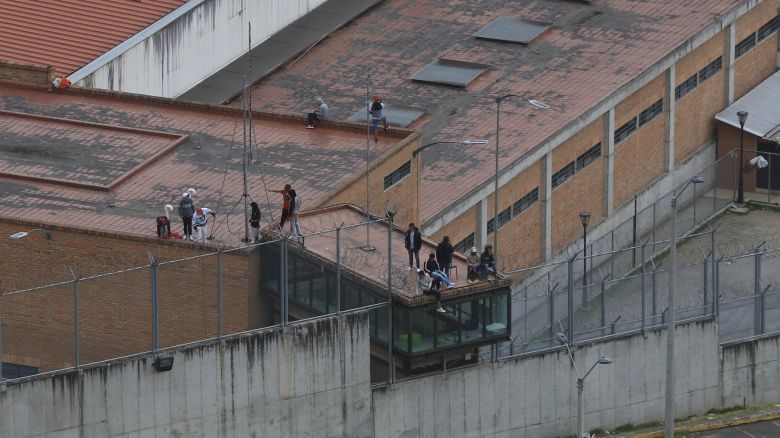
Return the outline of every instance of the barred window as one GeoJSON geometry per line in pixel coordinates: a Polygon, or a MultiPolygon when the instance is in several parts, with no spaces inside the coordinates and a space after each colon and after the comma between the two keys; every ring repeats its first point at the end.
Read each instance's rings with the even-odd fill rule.
{"type": "Polygon", "coordinates": [[[780,28],[780,16],[775,16],[774,18],[759,28],[757,32],[757,39],[759,43],[775,32],[780,28]]]}
{"type": "Polygon", "coordinates": [[[538,199],[538,187],[532,190],[513,204],[513,217],[517,217],[521,213],[531,207],[538,199]]]}
{"type": "Polygon", "coordinates": [[[407,162],[397,169],[390,174],[384,177],[384,190],[388,189],[399,182],[411,173],[411,161],[407,161],[407,162]]]}
{"type": "Polygon", "coordinates": [[[475,246],[475,235],[476,234],[472,233],[461,241],[457,243],[454,247],[455,251],[457,251],[465,254],[473,247],[475,246]]]}
{"type": "Polygon", "coordinates": [[[698,74],[694,74],[679,85],[675,89],[675,98],[679,99],[690,93],[694,89],[695,89],[698,84],[698,79],[697,81],[698,74]]]}
{"type": "Polygon", "coordinates": [[[658,115],[663,112],[663,99],[659,99],[659,100],[641,112],[638,117],[638,123],[640,127],[647,123],[658,115]]]}
{"type": "Polygon", "coordinates": [[[757,34],[753,33],[735,45],[735,57],[739,57],[743,55],[752,49],[756,44],[756,35],[757,34]]]}
{"type": "Polygon", "coordinates": [[[592,147],[582,154],[576,159],[576,171],[579,172],[580,171],[589,164],[595,161],[600,157],[601,153],[601,143],[598,143],[592,147]]]}
{"type": "Polygon", "coordinates": [[[1,362],[0,373],[3,379],[15,379],[25,377],[32,375],[38,374],[38,368],[22,365],[4,362],[1,362]]]}
{"type": "Polygon", "coordinates": [[[575,172],[575,163],[571,162],[552,176],[552,188],[554,189],[561,185],[573,176],[575,172]]]}
{"type": "Polygon", "coordinates": [[[698,74],[699,76],[699,83],[700,83],[711,77],[715,74],[722,69],[722,56],[716,59],[706,66],[700,70],[698,74]]]}
{"type": "Polygon", "coordinates": [[[499,228],[502,227],[510,221],[512,217],[512,209],[513,208],[509,207],[499,213],[499,228]]]}
{"type": "Polygon", "coordinates": [[[633,133],[637,128],[637,120],[635,116],[628,122],[623,125],[619,128],[614,131],[614,140],[615,144],[619,143],[625,139],[633,133]]]}

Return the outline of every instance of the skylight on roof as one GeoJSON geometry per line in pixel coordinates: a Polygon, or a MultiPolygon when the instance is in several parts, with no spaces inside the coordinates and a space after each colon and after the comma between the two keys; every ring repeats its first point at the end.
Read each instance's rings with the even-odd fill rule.
{"type": "MultiPolygon", "coordinates": [[[[417,119],[423,115],[424,111],[415,108],[399,106],[395,106],[390,104],[386,104],[384,114],[389,124],[395,126],[406,127],[412,124],[417,119]]],[[[348,122],[366,122],[367,107],[364,107],[345,120],[348,122]]]]}
{"type": "Polygon", "coordinates": [[[518,18],[506,17],[499,17],[488,24],[473,35],[477,38],[511,42],[524,44],[528,44],[549,28],[553,23],[518,18]]]}
{"type": "Polygon", "coordinates": [[[465,87],[473,80],[489,68],[489,65],[454,60],[442,59],[438,59],[417,71],[410,79],[414,81],[426,82],[465,87]]]}

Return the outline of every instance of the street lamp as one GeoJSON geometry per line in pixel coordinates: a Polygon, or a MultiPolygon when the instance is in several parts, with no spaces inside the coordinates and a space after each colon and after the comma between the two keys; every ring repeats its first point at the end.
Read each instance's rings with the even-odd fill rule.
{"type": "Polygon", "coordinates": [[[592,215],[591,212],[580,212],[579,215],[580,220],[583,227],[583,266],[582,289],[582,306],[587,307],[588,298],[587,289],[587,229],[588,223],[592,215]]]}
{"type": "Polygon", "coordinates": [[[571,362],[577,376],[577,389],[578,393],[577,400],[577,437],[579,438],[586,437],[584,429],[583,393],[584,389],[584,382],[587,376],[594,370],[597,365],[608,364],[613,363],[613,359],[602,355],[590,368],[584,375],[581,375],[572,354],[570,347],[564,334],[559,332],[556,336],[557,341],[566,347],[571,362]]]}
{"type": "Polygon", "coordinates": [[[744,192],[743,169],[743,160],[744,138],[744,126],[746,122],[748,116],[748,112],[744,111],[738,111],[737,114],[740,125],[740,142],[739,165],[738,195],[737,203],[738,203],[740,207],[744,206],[744,192]]]}
{"type": "Polygon", "coordinates": [[[550,106],[535,99],[529,99],[521,95],[509,94],[505,94],[500,96],[496,97],[496,136],[495,159],[495,176],[494,199],[494,216],[493,227],[494,239],[493,252],[497,272],[498,270],[498,226],[499,220],[498,216],[499,210],[499,161],[500,115],[500,106],[501,102],[510,98],[519,98],[538,109],[550,109],[550,106]]]}
{"type": "Polygon", "coordinates": [[[46,235],[47,240],[52,240],[52,238],[51,234],[47,231],[43,229],[34,229],[27,231],[23,231],[12,234],[9,237],[14,240],[18,240],[24,238],[28,236],[32,233],[34,232],[38,232],[42,233],[46,235]]]}
{"type": "Polygon", "coordinates": [[[426,144],[413,151],[412,158],[415,159],[417,178],[416,201],[416,208],[417,212],[416,223],[420,226],[420,198],[419,200],[421,172],[420,171],[422,164],[420,163],[421,159],[417,159],[417,156],[424,150],[432,146],[442,144],[467,145],[478,145],[487,144],[489,140],[481,140],[442,141],[438,141],[426,144]]]}
{"type": "Polygon", "coordinates": [[[702,183],[703,179],[699,176],[693,176],[683,187],[680,191],[674,193],[671,201],[672,213],[672,224],[670,252],[671,274],[669,286],[668,303],[667,342],[666,368],[665,409],[665,421],[664,438],[674,438],[674,417],[675,413],[674,398],[674,344],[675,310],[674,301],[675,297],[676,271],[676,259],[677,215],[678,199],[689,185],[702,183]]]}

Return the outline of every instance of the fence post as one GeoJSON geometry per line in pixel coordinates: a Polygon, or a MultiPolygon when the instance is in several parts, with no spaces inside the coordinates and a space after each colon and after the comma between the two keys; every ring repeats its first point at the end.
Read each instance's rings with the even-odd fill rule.
{"type": "Polygon", "coordinates": [[[549,314],[550,334],[550,338],[553,339],[555,338],[555,302],[554,289],[551,288],[550,283],[550,274],[548,271],[547,276],[547,287],[549,307],[549,314]]]}
{"type": "Polygon", "coordinates": [[[715,234],[716,229],[712,229],[711,234],[711,251],[712,257],[711,261],[712,265],[712,282],[711,280],[713,297],[712,304],[713,302],[713,307],[712,311],[713,315],[717,315],[716,310],[716,303],[718,291],[717,288],[717,271],[716,267],[717,261],[716,245],[715,234]]]}
{"type": "Polygon", "coordinates": [[[606,296],[606,281],[612,276],[609,274],[602,279],[601,288],[601,312],[600,319],[602,330],[602,335],[606,334],[605,333],[606,327],[606,307],[607,303],[606,296]]]}
{"type": "Polygon", "coordinates": [[[393,388],[396,380],[396,376],[395,361],[393,351],[393,323],[392,300],[392,238],[393,218],[394,214],[387,214],[387,241],[388,249],[387,260],[388,266],[387,277],[388,307],[389,320],[388,322],[390,337],[388,344],[388,360],[390,387],[393,388]]]}
{"type": "Polygon", "coordinates": [[[719,315],[720,293],[719,294],[720,287],[719,289],[720,283],[720,264],[722,260],[723,256],[715,262],[715,267],[714,278],[715,278],[713,303],[714,307],[714,315],[717,316],[719,315]]]}
{"type": "Polygon", "coordinates": [[[157,275],[158,273],[158,262],[151,253],[147,253],[150,261],[151,275],[152,309],[152,349],[155,354],[159,351],[158,303],[157,275]]]}
{"type": "Polygon", "coordinates": [[[693,198],[692,202],[693,206],[693,228],[695,228],[697,223],[696,218],[696,185],[698,184],[693,184],[693,198]]]}
{"type": "Polygon", "coordinates": [[[340,237],[341,229],[343,226],[343,222],[336,230],[336,296],[336,306],[337,314],[340,314],[341,310],[341,260],[340,241],[340,237]]]}
{"type": "Polygon", "coordinates": [[[656,224],[656,202],[653,202],[652,207],[652,223],[651,232],[652,248],[652,254],[655,255],[656,238],[655,234],[656,224]]]}
{"type": "Polygon", "coordinates": [[[652,281],[653,281],[651,301],[652,311],[652,315],[654,319],[658,315],[657,306],[657,271],[658,267],[655,265],[652,274],[652,281]]]}
{"type": "Polygon", "coordinates": [[[2,327],[2,313],[3,315],[2,304],[3,292],[4,291],[0,290],[0,393],[5,392],[6,386],[3,380],[2,371],[3,346],[2,327]]]}
{"type": "Polygon", "coordinates": [[[217,335],[219,341],[222,342],[223,330],[223,258],[222,260],[223,252],[221,246],[218,245],[217,250],[217,310],[218,314],[217,323],[217,335]]]}
{"type": "Polygon", "coordinates": [[[635,195],[633,204],[634,208],[632,223],[632,267],[636,267],[636,249],[637,227],[637,195],[635,195]]]}
{"type": "Polygon", "coordinates": [[[288,261],[289,257],[288,236],[284,236],[281,242],[281,261],[280,284],[280,298],[281,320],[281,326],[286,329],[288,322],[288,296],[287,298],[288,290],[288,281],[287,277],[288,273],[288,261]]]}
{"type": "Polygon", "coordinates": [[[615,229],[611,230],[611,251],[612,255],[610,257],[610,275],[614,275],[614,271],[615,249],[615,245],[614,230],[615,229]]]}
{"type": "Polygon", "coordinates": [[[568,300],[568,344],[573,346],[574,342],[574,272],[574,265],[576,254],[575,256],[568,260],[568,294],[567,292],[568,300]]]}
{"type": "Polygon", "coordinates": [[[74,358],[75,368],[78,370],[80,366],[80,335],[79,312],[79,285],[80,277],[76,276],[72,269],[70,270],[73,277],[74,319],[74,358]]]}
{"type": "Polygon", "coordinates": [[[709,304],[708,296],[708,292],[709,264],[709,256],[704,259],[703,264],[703,306],[704,304],[703,311],[706,316],[707,309],[707,305],[709,304]]]}
{"type": "MultiPolygon", "coordinates": [[[[713,209],[712,214],[714,215],[717,211],[717,204],[718,182],[718,169],[719,159],[714,165],[714,176],[713,199],[713,209]]],[[[713,263],[715,259],[715,256],[713,256],[713,263]]]]}
{"type": "Polygon", "coordinates": [[[761,286],[761,253],[758,248],[756,248],[754,258],[754,331],[754,335],[759,335],[763,333],[761,327],[762,326],[761,319],[763,312],[761,300],[761,295],[762,291],[761,286]]]}
{"type": "Polygon", "coordinates": [[[647,302],[646,279],[647,275],[646,270],[646,252],[645,250],[647,243],[646,241],[641,247],[642,278],[641,279],[641,329],[644,334],[646,327],[646,306],[647,302]]]}

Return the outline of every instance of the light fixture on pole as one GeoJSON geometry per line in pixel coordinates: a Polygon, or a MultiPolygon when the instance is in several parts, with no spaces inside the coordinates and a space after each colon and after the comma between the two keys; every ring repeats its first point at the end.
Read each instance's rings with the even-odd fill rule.
{"type": "Polygon", "coordinates": [[[494,210],[493,229],[494,237],[493,254],[496,265],[496,271],[498,271],[498,236],[499,220],[498,216],[499,208],[499,162],[500,122],[500,106],[501,102],[510,98],[518,98],[523,100],[530,105],[543,110],[552,108],[550,106],[535,99],[529,99],[521,95],[509,94],[505,94],[495,98],[496,104],[496,130],[495,165],[494,210]]]}
{"type": "Polygon", "coordinates": [[[30,235],[31,233],[36,232],[42,233],[46,236],[47,240],[52,240],[51,233],[46,230],[42,229],[36,229],[38,228],[27,231],[23,231],[12,234],[9,237],[14,240],[18,240],[26,237],[30,235]]]}
{"type": "Polygon", "coordinates": [[[670,256],[671,271],[669,284],[668,303],[667,342],[666,367],[665,419],[664,438],[674,438],[674,417],[675,413],[674,398],[674,344],[675,312],[675,304],[676,262],[677,217],[678,199],[690,184],[698,184],[703,182],[702,178],[698,176],[693,176],[683,187],[679,192],[675,191],[671,201],[672,212],[670,256]]]}
{"type": "Polygon", "coordinates": [[[582,306],[586,308],[588,303],[587,284],[587,227],[590,219],[592,215],[591,212],[580,212],[579,215],[580,220],[583,227],[583,265],[582,288],[582,306]]]}
{"type": "Polygon", "coordinates": [[[602,355],[590,368],[584,375],[581,375],[573,356],[565,334],[558,332],[555,337],[557,341],[566,347],[571,363],[575,371],[577,378],[577,389],[578,393],[577,398],[577,437],[580,438],[586,437],[584,429],[584,417],[583,402],[584,382],[587,376],[594,370],[597,365],[613,364],[613,359],[602,355]]]}
{"type": "Polygon", "coordinates": [[[740,141],[739,164],[738,193],[737,203],[740,207],[744,207],[744,178],[743,174],[744,170],[743,154],[744,144],[744,127],[748,116],[748,112],[744,111],[738,111],[737,114],[740,125],[740,141]]]}
{"type": "Polygon", "coordinates": [[[489,140],[478,139],[480,140],[443,141],[436,141],[422,146],[413,151],[412,158],[415,159],[417,179],[416,190],[416,208],[417,212],[416,223],[419,227],[420,223],[420,199],[419,195],[420,191],[420,183],[421,173],[420,171],[422,167],[421,158],[417,158],[420,153],[429,147],[442,144],[465,145],[478,145],[487,144],[489,140]]]}

